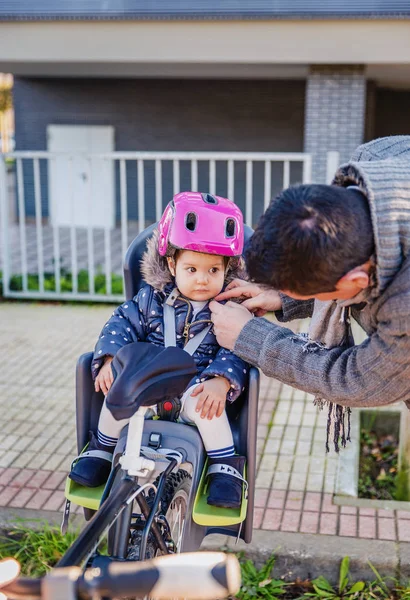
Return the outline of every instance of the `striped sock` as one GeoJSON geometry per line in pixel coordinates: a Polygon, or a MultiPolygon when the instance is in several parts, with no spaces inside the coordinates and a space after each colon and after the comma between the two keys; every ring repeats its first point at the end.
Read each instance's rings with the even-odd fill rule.
{"type": "Polygon", "coordinates": [[[110,451],[114,449],[117,443],[118,439],[118,438],[111,437],[104,434],[98,429],[97,436],[97,437],[99,444],[106,447],[108,451],[110,451]]]}
{"type": "Polygon", "coordinates": [[[213,459],[218,458],[223,458],[230,457],[235,455],[235,450],[234,445],[232,445],[227,447],[215,450],[209,451],[207,451],[208,457],[213,459]]]}

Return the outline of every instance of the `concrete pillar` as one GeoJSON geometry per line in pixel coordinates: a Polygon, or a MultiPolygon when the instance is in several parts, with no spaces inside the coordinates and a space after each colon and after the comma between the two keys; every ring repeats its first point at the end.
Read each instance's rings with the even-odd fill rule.
{"type": "Polygon", "coordinates": [[[363,66],[311,66],[306,88],[304,140],[304,151],[312,154],[312,181],[316,183],[326,183],[326,161],[327,151],[339,151],[341,163],[348,160],[353,150],[363,142],[365,127],[366,89],[366,80],[363,66]]]}

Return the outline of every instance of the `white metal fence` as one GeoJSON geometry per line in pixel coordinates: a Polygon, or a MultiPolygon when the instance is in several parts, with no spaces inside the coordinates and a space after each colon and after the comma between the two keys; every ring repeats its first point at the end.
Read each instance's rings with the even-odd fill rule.
{"type": "Polygon", "coordinates": [[[119,152],[98,155],[72,154],[54,154],[46,152],[15,152],[0,156],[0,203],[3,295],[7,297],[120,302],[123,298],[122,285],[122,261],[129,244],[136,234],[160,217],[165,206],[174,193],[184,190],[200,190],[227,197],[238,203],[244,214],[246,223],[254,225],[272,197],[292,183],[311,182],[311,156],[303,153],[139,152],[119,152]],[[105,220],[104,212],[110,213],[105,220]]]}

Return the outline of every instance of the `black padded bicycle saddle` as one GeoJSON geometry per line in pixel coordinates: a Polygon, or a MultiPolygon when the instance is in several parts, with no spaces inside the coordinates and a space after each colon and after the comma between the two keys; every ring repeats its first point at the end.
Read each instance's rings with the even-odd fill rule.
{"type": "Polygon", "coordinates": [[[186,351],[176,347],[159,347],[150,343],[136,342],[126,345],[117,352],[111,364],[114,376],[114,381],[106,397],[106,404],[116,420],[129,418],[137,411],[140,406],[150,406],[162,401],[171,400],[182,393],[198,370],[193,359],[186,351]]]}

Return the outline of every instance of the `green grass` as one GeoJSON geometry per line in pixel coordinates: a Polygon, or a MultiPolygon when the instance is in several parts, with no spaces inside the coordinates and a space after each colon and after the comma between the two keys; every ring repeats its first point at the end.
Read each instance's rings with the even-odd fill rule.
{"type": "MultiPolygon", "coordinates": [[[[60,286],[61,292],[73,292],[73,278],[71,273],[62,268],[60,271],[60,286]]],[[[89,275],[87,270],[83,269],[77,273],[77,288],[79,293],[89,293],[89,275]]],[[[106,277],[104,273],[99,272],[94,275],[94,287],[95,293],[103,295],[107,293],[106,282],[106,277]]],[[[112,272],[111,277],[111,294],[123,295],[123,280],[121,276],[112,272]]],[[[44,291],[56,292],[56,285],[55,274],[47,271],[44,275],[44,291]]],[[[13,274],[10,278],[9,283],[9,287],[11,291],[23,291],[23,276],[20,274],[13,274]]],[[[40,291],[39,277],[37,274],[27,274],[27,285],[28,291],[40,291]]],[[[2,295],[3,290],[2,275],[0,271],[0,298],[2,295]]]]}
{"type": "Polygon", "coordinates": [[[33,577],[43,576],[47,571],[57,563],[78,535],[78,532],[68,532],[64,537],[58,528],[51,526],[45,521],[37,520],[38,529],[29,528],[23,520],[17,520],[14,526],[9,529],[6,535],[0,536],[0,559],[5,558],[10,556],[15,558],[20,562],[22,574],[33,577]]]}
{"type": "MultiPolygon", "coordinates": [[[[259,568],[241,554],[239,558],[242,572],[242,588],[234,600],[305,600],[313,598],[324,600],[410,600],[410,587],[403,586],[395,579],[384,580],[371,564],[375,577],[374,581],[352,581],[349,575],[349,558],[345,557],[341,562],[338,582],[335,586],[322,576],[311,581],[305,580],[285,581],[284,577],[276,577],[272,575],[275,559],[273,555],[259,568]]],[[[0,536],[0,559],[13,556],[21,563],[22,574],[33,577],[42,576],[57,563],[75,539],[79,532],[70,532],[63,537],[58,528],[50,525],[44,521],[37,521],[38,529],[32,529],[22,520],[18,520],[8,531],[6,535],[0,536]]]]}

